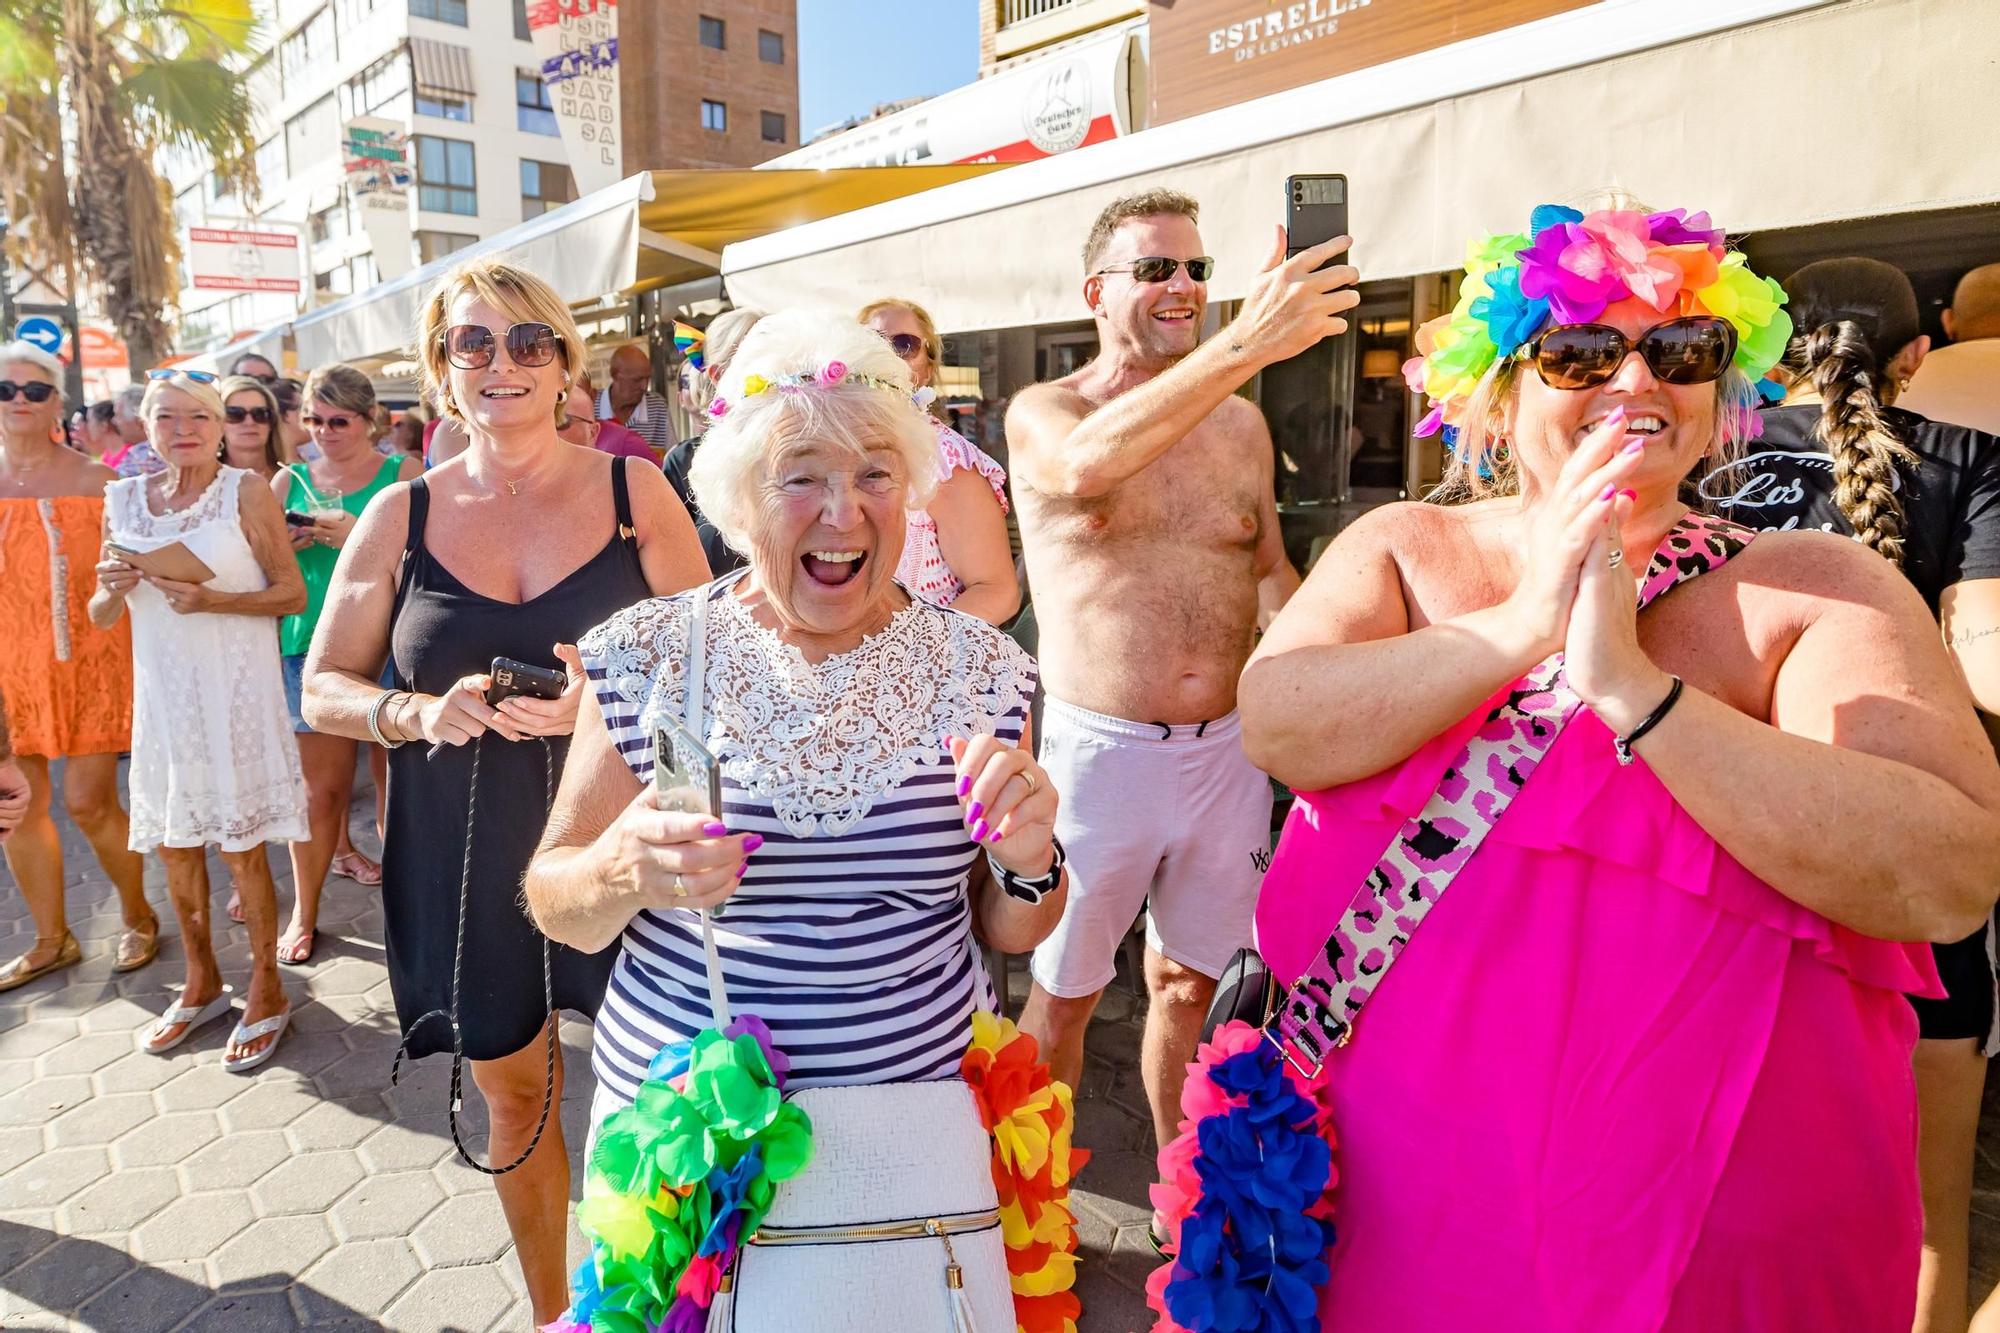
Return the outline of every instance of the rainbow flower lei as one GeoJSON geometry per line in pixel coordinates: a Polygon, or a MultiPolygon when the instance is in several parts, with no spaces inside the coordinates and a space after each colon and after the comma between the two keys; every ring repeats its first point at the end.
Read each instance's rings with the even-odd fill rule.
{"type": "Polygon", "coordinates": [[[973,1091],[983,1122],[993,1137],[992,1165],[1015,1310],[1017,1333],[1075,1333],[1081,1304],[1071,1289],[1075,1281],[1077,1236],[1068,1201],[1071,1180],[1088,1158],[1088,1152],[1071,1145],[1074,1116],[1071,1088],[1051,1077],[1047,1066],[1039,1061],[1036,1042],[1008,1020],[980,1010],[973,1015],[971,1043],[961,1063],[961,1074],[973,1091]]]}
{"type": "Polygon", "coordinates": [[[1528,234],[1496,234],[1475,238],[1468,246],[1459,299],[1452,312],[1422,325],[1415,338],[1419,354],[1403,367],[1410,388],[1427,394],[1432,407],[1414,432],[1421,437],[1444,431],[1453,444],[1470,396],[1495,364],[1520,352],[1535,335],[1552,324],[1595,323],[1611,304],[1635,298],[1666,317],[1703,313],[1729,320],[1739,337],[1734,366],[1755,383],[1780,359],[1793,330],[1782,286],[1749,270],[1743,254],[1727,249],[1726,236],[1704,212],[1604,210],[1588,213],[1547,203],[1533,210],[1528,234]]]}
{"type": "Polygon", "coordinates": [[[1181,1132],[1159,1155],[1160,1179],[1150,1197],[1168,1225],[1165,1248],[1173,1257],[1153,1272],[1147,1284],[1148,1305],[1159,1315],[1153,1333],[1312,1333],[1318,1326],[1319,1290],[1330,1276],[1327,1255],[1336,1237],[1331,1219],[1336,1178],[1331,1110],[1323,1072],[1309,1080],[1289,1065],[1258,1029],[1238,1020],[1224,1025],[1199,1050],[1183,1088],[1181,1132]]]}
{"type": "Polygon", "coordinates": [[[797,1174],[811,1158],[811,1126],[804,1113],[781,1096],[789,1064],[761,1019],[746,1014],[724,1029],[704,1029],[690,1042],[671,1043],[655,1057],[634,1103],[603,1121],[590,1156],[577,1222],[593,1244],[572,1280],[572,1306],[541,1333],[700,1333],[711,1304],[744,1239],[754,1233],[771,1206],[776,1184],[797,1174]]]}

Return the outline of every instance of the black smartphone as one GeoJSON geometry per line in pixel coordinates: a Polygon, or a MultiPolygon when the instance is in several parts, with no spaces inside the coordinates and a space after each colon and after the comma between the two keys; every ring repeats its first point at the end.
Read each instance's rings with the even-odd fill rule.
{"type": "Polygon", "coordinates": [[[315,521],[310,515],[296,511],[286,510],[284,516],[287,526],[293,528],[312,527],[315,521]]]}
{"type": "Polygon", "coordinates": [[[510,696],[520,695],[547,700],[559,698],[567,687],[566,672],[535,666],[504,657],[495,657],[490,666],[490,684],[484,698],[490,708],[510,696]]]}
{"type": "MultiPolygon", "coordinates": [[[[1341,174],[1290,175],[1285,181],[1285,219],[1288,259],[1304,251],[1348,232],[1348,180],[1341,174]]],[[[1342,261],[1334,257],[1318,267],[1328,268],[1342,261]]]]}

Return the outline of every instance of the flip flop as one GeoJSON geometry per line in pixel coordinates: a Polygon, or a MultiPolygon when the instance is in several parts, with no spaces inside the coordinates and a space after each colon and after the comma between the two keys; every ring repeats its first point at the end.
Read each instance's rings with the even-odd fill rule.
{"type": "Polygon", "coordinates": [[[267,1035],[273,1035],[273,1040],[255,1054],[234,1061],[224,1058],[221,1066],[230,1073],[246,1072],[268,1061],[275,1053],[291,1016],[291,1009],[289,1003],[286,1008],[273,1016],[248,1025],[239,1022],[231,1032],[230,1045],[240,1045],[255,1041],[267,1035]]]}
{"type": "Polygon", "coordinates": [[[198,1028],[230,1009],[234,989],[226,984],[214,999],[200,1006],[172,1005],[151,1027],[141,1048],[152,1054],[163,1054],[176,1048],[186,1042],[198,1028]],[[186,1025],[178,1035],[163,1045],[154,1043],[153,1034],[180,1024],[186,1025]]]}
{"type": "Polygon", "coordinates": [[[304,966],[310,962],[316,945],[317,929],[306,933],[302,940],[303,952],[299,952],[299,948],[296,944],[289,956],[282,940],[278,945],[276,957],[279,962],[288,966],[304,966]]]}
{"type": "Polygon", "coordinates": [[[128,928],[121,935],[115,956],[114,973],[130,972],[146,965],[155,959],[160,949],[160,926],[156,916],[149,926],[128,928]]]}
{"type": "Polygon", "coordinates": [[[233,891],[225,909],[225,914],[230,921],[240,924],[246,922],[239,893],[233,891]]]}
{"type": "Polygon", "coordinates": [[[384,881],[381,866],[356,850],[334,857],[329,868],[335,873],[346,877],[363,886],[371,887],[378,886],[384,881]]]}
{"type": "Polygon", "coordinates": [[[55,955],[48,963],[33,967],[27,963],[28,953],[16,957],[0,970],[0,992],[10,991],[56,971],[78,964],[81,960],[80,946],[74,936],[67,932],[55,955]]]}

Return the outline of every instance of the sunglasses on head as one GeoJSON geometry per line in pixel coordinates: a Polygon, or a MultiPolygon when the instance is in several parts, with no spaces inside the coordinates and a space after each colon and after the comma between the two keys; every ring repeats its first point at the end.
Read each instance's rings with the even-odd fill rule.
{"type": "Polygon", "coordinates": [[[147,379],[155,381],[170,380],[177,377],[185,378],[195,383],[209,385],[216,383],[219,377],[213,372],[185,370],[177,368],[156,368],[147,371],[147,379]]]}
{"type": "MultiPolygon", "coordinates": [[[[505,329],[504,341],[510,361],[525,368],[536,368],[550,364],[564,340],[549,324],[537,322],[520,322],[505,329]]],[[[463,324],[446,329],[440,341],[448,361],[457,368],[469,370],[483,369],[491,365],[495,354],[495,336],[491,329],[481,325],[463,324]]]]}
{"type": "Polygon", "coordinates": [[[924,342],[919,335],[905,333],[885,334],[883,336],[897,356],[908,361],[926,348],[924,342]]]}
{"type": "Polygon", "coordinates": [[[1179,269],[1184,265],[1191,280],[1197,282],[1206,282],[1214,270],[1216,261],[1211,257],[1198,257],[1185,260],[1170,257],[1148,256],[1124,263],[1107,266],[1096,271],[1098,275],[1116,272],[1127,272],[1137,283],[1159,283],[1169,281],[1179,269]]]}
{"type": "Polygon", "coordinates": [[[18,384],[11,381],[0,381],[0,402],[11,402],[18,394],[31,404],[40,404],[49,400],[57,391],[57,386],[51,383],[34,381],[18,384]]]}
{"type": "MultiPolygon", "coordinates": [[[[355,419],[346,415],[321,416],[313,413],[307,413],[301,418],[308,427],[331,429],[336,431],[345,430],[355,419]]],[[[253,409],[261,412],[267,409],[253,409]]],[[[226,411],[234,411],[238,409],[226,409],[226,411]]]]}
{"type": "Polygon", "coordinates": [[[239,406],[225,406],[225,419],[230,424],[242,424],[246,419],[261,425],[268,425],[274,418],[270,408],[266,406],[245,407],[239,406]]]}
{"type": "Polygon", "coordinates": [[[1656,325],[1632,341],[1618,328],[1596,323],[1555,326],[1544,332],[1522,350],[1546,385],[1559,390],[1583,390],[1610,382],[1631,352],[1639,352],[1654,377],[1668,385],[1689,386],[1715,382],[1729,369],[1736,351],[1737,335],[1729,321],[1715,316],[1687,316],[1656,325]]]}

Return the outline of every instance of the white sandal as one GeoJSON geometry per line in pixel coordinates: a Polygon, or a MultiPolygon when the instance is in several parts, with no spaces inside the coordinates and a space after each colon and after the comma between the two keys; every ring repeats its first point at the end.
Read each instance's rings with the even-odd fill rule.
{"type": "Polygon", "coordinates": [[[188,1040],[198,1028],[229,1009],[233,998],[233,988],[226,984],[217,996],[205,1004],[198,1006],[172,1005],[150,1028],[142,1046],[148,1053],[163,1054],[176,1048],[188,1040]],[[154,1038],[165,1029],[184,1024],[182,1031],[170,1041],[157,1045],[154,1038]]]}
{"type": "Polygon", "coordinates": [[[229,1044],[237,1047],[270,1035],[274,1038],[257,1053],[233,1061],[225,1057],[221,1066],[230,1073],[246,1072],[269,1060],[275,1053],[291,1016],[290,1004],[281,1012],[252,1024],[238,1023],[232,1032],[229,1044]]]}

